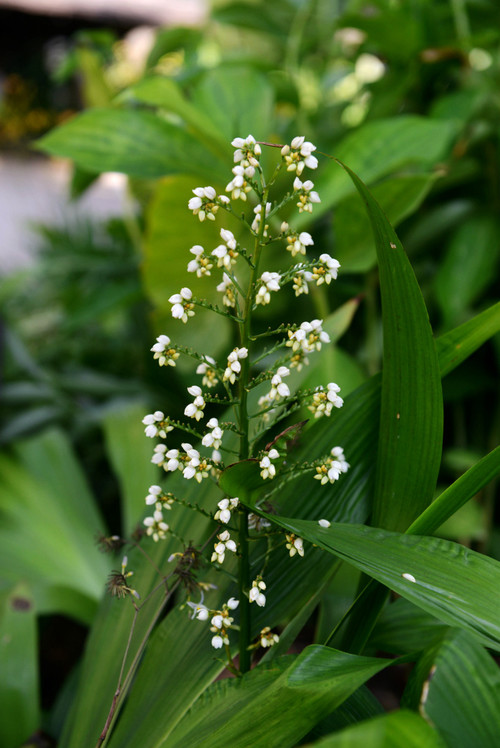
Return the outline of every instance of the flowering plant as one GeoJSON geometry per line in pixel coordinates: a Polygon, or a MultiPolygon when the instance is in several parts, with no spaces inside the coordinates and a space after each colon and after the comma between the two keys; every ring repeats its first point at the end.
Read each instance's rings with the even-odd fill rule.
{"type": "MultiPolygon", "coordinates": [[[[194,360],[197,381],[188,385],[181,421],[158,410],[143,417],[145,437],[156,440],[151,462],[167,476],[150,486],[145,501],[149,509],[141,531],[128,540],[116,537],[102,539],[106,548],[132,546],[120,569],[112,572],[108,588],[113,597],[130,599],[129,617],[115,606],[98,620],[87,654],[85,672],[104,651],[109,668],[99,668],[99,679],[90,677],[66,730],[70,736],[90,711],[106,714],[97,745],[219,745],[224,739],[238,745],[296,745],[315,725],[329,733],[331,724],[318,724],[352,694],[353,706],[369,718],[359,686],[393,660],[358,656],[377,633],[372,633],[390,588],[431,616],[479,634],[482,643],[499,647],[495,615],[482,591],[499,577],[498,563],[453,543],[432,537],[432,532],[498,470],[498,449],[486,456],[465,481],[457,481],[430,506],[440,457],[442,421],[440,379],[487,336],[488,321],[477,321],[442,338],[437,353],[421,295],[398,238],[363,183],[344,166],[364,200],[376,237],[384,312],[384,379],[373,378],[350,398],[345,409],[335,381],[304,387],[301,379],[311,358],[330,342],[322,319],[265,327],[261,311],[287,291],[301,297],[314,285],[330,285],[340,269],[334,258],[323,252],[318,259],[307,259],[315,240],[277,216],[293,204],[307,214],[320,198],[312,183],[299,180],[304,168],[315,168],[314,148],[301,137],[281,149],[281,158],[269,179],[265,178],[260,144],[250,137],[235,140],[233,179],[226,185],[231,198],[210,187],[196,188],[188,207],[202,223],[230,215],[241,223],[242,235],[223,226],[218,230],[223,243],[207,251],[200,243],[191,248],[187,271],[204,281],[217,274],[220,305],[202,298],[186,286],[170,297],[171,313],[182,331],[202,307],[229,320],[236,330],[233,345],[223,356],[195,350],[162,333],[152,347],[153,358],[168,372],[185,356],[194,360]],[[352,606],[331,625],[326,617],[314,644],[297,656],[285,655],[339,567],[339,558],[372,578],[361,585],[352,606]],[[250,219],[233,208],[236,199],[248,204],[254,198],[250,219]],[[283,173],[292,172],[293,185],[284,195],[279,193],[283,173]],[[457,587],[457,567],[467,569],[467,588],[457,587]],[[224,671],[233,677],[221,684],[212,682],[224,671]],[[291,265],[276,262],[275,245],[291,265]],[[101,703],[104,692],[111,696],[107,707],[101,703]],[[138,572],[127,571],[130,557],[138,572]],[[376,475],[373,444],[378,444],[376,475]],[[305,259],[293,265],[297,253],[305,259]],[[377,440],[379,399],[380,432],[377,440]]],[[[410,643],[397,650],[411,657],[410,643]]],[[[429,693],[428,681],[422,684],[422,700],[429,693]]]]}
{"type": "MultiPolygon", "coordinates": [[[[304,462],[295,462],[287,444],[307,422],[303,421],[294,429],[279,430],[280,423],[305,407],[315,419],[329,416],[344,404],[336,383],[292,391],[287,380],[308,365],[310,357],[331,341],[319,318],[297,324],[283,323],[273,330],[263,327],[258,308],[271,304],[275,296],[290,291],[297,297],[308,293],[311,285],[329,284],[338,277],[339,263],[327,253],[306,260],[306,250],[315,244],[310,233],[293,230],[287,221],[279,221],[279,213],[290,206],[309,213],[320,199],[312,181],[299,179],[305,169],[316,169],[315,145],[298,136],[281,149],[281,158],[268,179],[261,163],[262,147],[251,135],[233,140],[235,166],[225,194],[218,195],[212,186],[195,188],[187,207],[200,222],[221,220],[220,234],[222,243],[211,250],[197,244],[188,250],[195,257],[187,263],[187,272],[209,281],[215,276],[222,303],[217,306],[195,296],[187,285],[170,297],[172,317],[186,324],[195,316],[196,308],[203,307],[232,321],[238,343],[221,363],[206,351],[198,352],[160,334],[150,350],[161,367],[175,367],[180,354],[194,359],[200,382],[186,387],[191,399],[184,408],[185,421],[176,421],[157,410],[143,418],[146,437],[158,439],[151,461],[167,473],[180,472],[185,480],[218,480],[229,463],[249,460],[258,468],[262,489],[254,512],[234,494],[223,495],[213,510],[213,550],[207,549],[206,558],[216,569],[224,566],[231,555],[237,557],[237,594],[219,609],[204,605],[205,587],[199,580],[191,580],[187,602],[195,619],[210,622],[212,648],[225,650],[227,667],[234,673],[244,673],[250,668],[252,654],[259,646],[267,648],[278,642],[280,636],[265,625],[256,637],[252,635],[251,614],[252,602],[263,608],[266,604],[264,573],[271,553],[281,544],[290,557],[304,555],[303,538],[271,527],[271,522],[258,514],[258,508],[270,509],[281,486],[301,473],[308,473],[322,485],[335,483],[349,468],[342,447],[332,445],[328,453],[304,462]],[[250,561],[249,544],[259,539],[267,540],[267,548],[257,568],[250,561]],[[270,245],[280,244],[282,254],[279,270],[264,270],[270,245]],[[223,225],[224,213],[239,217],[242,231],[237,237],[223,225]],[[173,430],[187,434],[190,441],[169,449],[166,442],[173,430]],[[291,183],[285,195],[278,193],[283,170],[291,183]],[[249,206],[250,217],[238,212],[237,201],[249,206]],[[226,415],[231,408],[234,420],[222,420],[226,415]],[[191,600],[196,589],[200,595],[199,603],[191,600]],[[237,665],[233,644],[238,639],[237,665]],[[298,254],[305,259],[293,263],[298,254]]],[[[173,525],[167,524],[165,512],[183,500],[155,484],[150,486],[145,504],[153,506],[153,513],[144,519],[146,534],[156,542],[166,539],[168,532],[175,532],[175,511],[171,513],[173,525]]],[[[171,563],[179,555],[180,551],[171,555],[171,563]]]]}

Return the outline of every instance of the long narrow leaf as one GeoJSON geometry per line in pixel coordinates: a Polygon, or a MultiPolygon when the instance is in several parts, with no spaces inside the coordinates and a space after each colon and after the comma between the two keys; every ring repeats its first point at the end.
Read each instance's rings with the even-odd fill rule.
{"type": "Polygon", "coordinates": [[[377,474],[372,519],[374,525],[393,530],[404,530],[411,522],[431,501],[440,464],[443,426],[442,393],[437,355],[425,304],[409,262],[398,238],[381,209],[363,183],[349,168],[342,164],[354,183],[364,203],[369,216],[375,240],[379,268],[383,318],[384,344],[380,426],[377,463],[377,474]]]}
{"type": "Polygon", "coordinates": [[[333,523],[329,528],[322,528],[315,522],[267,515],[277,524],[341,558],[448,624],[465,628],[473,632],[484,644],[500,652],[500,600],[498,596],[500,581],[500,563],[455,543],[437,538],[399,534],[364,526],[333,523]]]}

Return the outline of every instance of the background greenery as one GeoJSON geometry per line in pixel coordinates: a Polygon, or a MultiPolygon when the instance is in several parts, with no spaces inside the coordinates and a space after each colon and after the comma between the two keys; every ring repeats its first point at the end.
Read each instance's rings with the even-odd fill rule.
{"type": "MultiPolygon", "coordinates": [[[[282,655],[246,678],[237,695],[228,681],[208,687],[221,669],[196,622],[186,628],[184,614],[173,608],[154,634],[110,746],[175,745],[215,735],[246,746],[237,724],[226,724],[228,705],[237,702],[242,725],[257,717],[265,729],[252,737],[253,745],[295,745],[300,741],[322,745],[496,745],[499,712],[498,669],[485,647],[498,651],[498,632],[478,620],[498,621],[497,580],[500,545],[493,478],[499,468],[498,451],[478,462],[498,446],[500,430],[498,272],[499,254],[499,12],[495,1],[306,1],[216,3],[205,29],[160,29],[142,74],[124,84],[116,74],[117,50],[112,35],[81,33],[59,76],[80,75],[86,110],[41,138],[38,149],[74,160],[73,196],[76,200],[103,170],[124,171],[140,211],[106,225],[85,225],[68,232],[44,226],[41,260],[35,268],[5,282],[1,292],[5,337],[0,503],[2,635],[6,678],[0,694],[0,743],[15,747],[42,725],[48,740],[73,747],[93,745],[106,718],[132,613],[101,595],[112,561],[96,552],[95,532],[130,534],[142,516],[144,491],[156,479],[140,421],[143,414],[159,408],[177,417],[189,370],[180,366],[166,378],[148,353],[157,333],[177,334],[167,299],[184,284],[187,249],[210,242],[210,230],[190,218],[186,206],[193,187],[208,184],[223,192],[231,165],[230,139],[241,134],[283,144],[299,133],[348,166],[365,183],[398,234],[399,241],[374,203],[367,213],[348,174],[324,156],[313,179],[323,202],[295,224],[313,233],[317,253],[327,251],[343,266],[333,289],[315,289],[298,319],[284,301],[265,309],[278,320],[326,319],[334,342],[308,375],[315,384],[335,380],[350,397],[336,421],[310,431],[317,444],[330,444],[332,427],[355,470],[335,492],[323,494],[324,509],[338,524],[327,539],[306,523],[318,492],[284,495],[279,514],[295,518],[293,528],[328,552],[310,551],[302,566],[276,559],[273,576],[281,580],[280,595],[265,612],[282,630],[282,655]],[[93,623],[85,659],[65,642],[65,669],[50,683],[50,663],[42,659],[41,702],[36,642],[66,641],[93,623]],[[445,608],[421,588],[416,595],[394,569],[410,569],[410,561],[440,589],[451,580],[455,595],[469,602],[445,608]],[[386,589],[372,581],[353,610],[350,625],[333,632],[354,598],[358,582],[353,566],[403,596],[388,606],[386,589]],[[403,430],[400,452],[392,450],[391,417],[403,404],[413,428],[403,430]],[[405,247],[416,281],[401,251],[397,264],[381,252],[388,239],[405,247]],[[278,712],[307,704],[285,735],[278,712]],[[402,534],[421,513],[418,545],[402,534]],[[385,667],[385,675],[373,696],[363,684],[385,667]],[[314,642],[297,657],[285,654],[299,633],[298,648],[314,642]],[[406,667],[379,653],[417,662],[409,678],[406,667]],[[436,489],[442,504],[431,504],[436,516],[422,519],[436,489]],[[385,360],[381,400],[378,374],[385,360]],[[365,612],[383,610],[378,623],[365,612]],[[436,355],[426,314],[438,341],[436,355]],[[404,706],[387,717],[383,709],[404,706]],[[428,682],[431,664],[439,675],[428,682]]],[[[183,330],[184,341],[202,350],[209,329],[213,356],[232,347],[230,328],[199,316],[183,330]]],[[[179,533],[201,540],[207,531],[204,519],[181,509],[179,533]]],[[[153,573],[131,554],[141,592],[154,584],[153,573]]],[[[212,509],[215,490],[196,487],[195,501],[212,509]]],[[[250,476],[226,475],[240,495],[250,476]]],[[[169,540],[156,554],[158,563],[179,546],[169,540]]]]}

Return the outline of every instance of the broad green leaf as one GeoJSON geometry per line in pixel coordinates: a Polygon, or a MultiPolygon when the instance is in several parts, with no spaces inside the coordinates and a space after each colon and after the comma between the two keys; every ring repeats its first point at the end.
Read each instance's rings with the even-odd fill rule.
{"type": "Polygon", "coordinates": [[[16,448],[18,459],[1,456],[0,461],[2,480],[0,487],[0,505],[3,519],[0,531],[0,564],[5,578],[14,581],[27,580],[31,583],[38,611],[66,613],[86,622],[91,620],[108,567],[107,563],[95,546],[95,535],[103,530],[103,524],[79,467],[65,438],[58,432],[53,431],[19,443],[16,448]]]}
{"type": "Polygon", "coordinates": [[[144,439],[144,427],[141,420],[147,412],[145,406],[138,403],[117,406],[106,413],[103,420],[103,425],[106,441],[106,447],[117,479],[120,485],[123,531],[123,537],[130,536],[144,513],[144,498],[150,485],[156,482],[158,476],[156,467],[151,462],[152,447],[148,439],[144,439]]]}
{"type": "Polygon", "coordinates": [[[358,689],[333,712],[316,725],[304,739],[308,745],[310,741],[321,738],[330,734],[342,730],[350,725],[366,720],[384,713],[383,707],[365,684],[358,689]]]}
{"type": "Polygon", "coordinates": [[[224,167],[206,147],[184,130],[151,113],[137,110],[109,109],[86,110],[38,140],[37,147],[53,155],[72,159],[80,167],[89,172],[119,171],[135,177],[152,178],[178,173],[188,173],[199,176],[210,183],[218,178],[222,180],[227,176],[224,167]]]}
{"type": "Polygon", "coordinates": [[[25,584],[21,583],[12,589],[3,598],[0,613],[0,741],[2,748],[19,748],[40,726],[40,716],[38,700],[38,669],[37,624],[34,600],[29,588],[25,584]]]}
{"type": "Polygon", "coordinates": [[[410,523],[431,501],[440,465],[443,423],[441,383],[437,355],[425,305],[412,269],[397,236],[379,206],[359,178],[348,168],[344,166],[365,204],[375,239],[379,269],[383,320],[384,350],[379,441],[377,463],[377,474],[372,519],[374,525],[403,531],[410,523]]]}
{"type": "Polygon", "coordinates": [[[421,716],[408,710],[401,710],[374,718],[368,721],[347,728],[312,744],[318,748],[381,748],[423,748],[444,748],[444,744],[439,735],[421,716]]]}
{"type": "Polygon", "coordinates": [[[221,144],[222,154],[229,158],[231,157],[231,148],[228,140],[223,137],[220,130],[206,113],[192,104],[185,96],[176,81],[170,78],[162,76],[152,76],[142,79],[121,95],[125,98],[131,97],[141,102],[157,106],[180,116],[193,130],[198,136],[207,137],[211,140],[221,144]]]}
{"type": "MultiPolygon", "coordinates": [[[[371,234],[369,219],[363,206],[357,196],[352,196],[343,200],[337,207],[334,214],[334,224],[336,236],[335,256],[341,265],[343,272],[366,272],[376,264],[376,252],[371,234]]],[[[417,209],[429,192],[436,179],[436,174],[413,174],[394,177],[374,186],[371,190],[372,195],[386,215],[392,226],[396,226],[417,209]]]]}
{"type": "Polygon", "coordinates": [[[315,522],[264,514],[273,522],[343,559],[371,577],[435,616],[446,624],[470,630],[486,645],[500,652],[500,601],[495,591],[500,583],[500,563],[456,543],[437,538],[405,535],[364,526],[334,523],[328,528],[322,528],[315,522]],[[411,575],[407,579],[402,574],[411,575]]]}
{"type": "Polygon", "coordinates": [[[235,2],[214,8],[212,15],[215,20],[220,23],[260,31],[285,40],[290,22],[290,12],[293,12],[290,2],[260,4],[257,13],[253,6],[245,2],[235,2]]]}
{"type": "Polygon", "coordinates": [[[468,632],[452,630],[444,638],[442,642],[431,648],[417,665],[407,688],[419,698],[414,705],[429,723],[434,725],[449,748],[468,748],[475,745],[484,748],[497,748],[500,731],[500,674],[498,665],[487,652],[468,632]]]}
{"type": "Polygon", "coordinates": [[[500,445],[483,458],[465,473],[447,489],[440,494],[435,500],[412,524],[408,529],[407,533],[416,535],[429,534],[436,530],[461,507],[474,496],[488,483],[500,473],[500,445]]]}
{"type": "Polygon", "coordinates": [[[283,748],[294,746],[325,714],[333,710],[370,677],[388,665],[392,661],[353,656],[323,647],[315,645],[306,648],[286,671],[280,670],[280,659],[267,670],[256,669],[239,680],[228,680],[213,685],[187,715],[175,730],[163,740],[151,738],[148,745],[169,748],[198,744],[211,748],[225,744],[237,745],[241,748],[255,746],[283,748]]]}
{"type": "Polygon", "coordinates": [[[400,654],[409,654],[420,650],[433,644],[442,638],[443,634],[447,627],[435,617],[401,597],[386,606],[382,612],[370,638],[370,649],[390,652],[400,654]]]}
{"type": "Polygon", "coordinates": [[[193,92],[193,103],[198,107],[229,142],[236,137],[245,137],[250,133],[258,140],[266,140],[273,128],[274,100],[273,91],[266,78],[254,69],[234,63],[227,67],[223,66],[206,72],[193,92]]]}
{"type": "MultiPolygon", "coordinates": [[[[369,184],[409,165],[416,165],[420,168],[428,169],[445,157],[458,130],[457,123],[451,120],[434,121],[413,115],[400,115],[394,118],[369,122],[348,135],[338,144],[333,155],[352,169],[365,184],[369,184]]],[[[315,207],[315,219],[329,210],[341,200],[354,192],[352,184],[344,173],[327,168],[322,170],[314,181],[321,198],[321,203],[315,207]]],[[[293,225],[301,226],[309,221],[310,217],[303,214],[293,225]]]]}
{"type": "Polygon", "coordinates": [[[446,253],[435,276],[435,294],[443,316],[444,324],[448,326],[460,320],[466,311],[476,300],[484,289],[490,286],[496,274],[500,252],[500,234],[496,220],[491,216],[476,216],[470,218],[457,229],[452,238],[446,253]]]}

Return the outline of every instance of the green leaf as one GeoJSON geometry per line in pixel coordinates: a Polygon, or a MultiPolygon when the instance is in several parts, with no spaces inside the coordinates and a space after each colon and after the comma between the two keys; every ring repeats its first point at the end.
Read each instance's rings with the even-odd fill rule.
{"type": "MultiPolygon", "coordinates": [[[[366,272],[376,264],[376,253],[370,230],[369,219],[363,206],[356,195],[345,199],[337,206],[334,216],[334,223],[336,238],[336,247],[335,256],[341,265],[343,272],[366,272]]],[[[416,174],[399,176],[388,179],[372,188],[371,193],[394,227],[417,209],[429,192],[436,179],[436,174],[416,174]]]]}
{"type": "Polygon", "coordinates": [[[252,68],[233,64],[226,67],[222,66],[207,72],[193,92],[193,102],[205,115],[229,142],[236,137],[245,137],[250,133],[258,140],[266,140],[273,129],[274,101],[273,91],[265,77],[252,68]]]}
{"type": "Polygon", "coordinates": [[[142,419],[147,412],[145,406],[138,403],[126,404],[121,404],[106,413],[103,422],[107,450],[117,479],[120,485],[123,531],[123,537],[130,536],[144,512],[144,499],[148,486],[156,482],[157,476],[157,467],[151,463],[151,455],[152,449],[148,439],[144,439],[144,428],[142,424],[142,419]]]}
{"type": "MultiPolygon", "coordinates": [[[[367,123],[345,137],[335,149],[335,157],[350,167],[366,185],[410,165],[417,165],[421,168],[428,169],[445,157],[458,130],[456,122],[449,120],[433,121],[426,118],[412,115],[400,115],[394,118],[367,123]]],[[[345,174],[325,167],[315,180],[315,186],[321,196],[321,203],[315,207],[315,218],[328,211],[342,199],[354,192],[350,181],[345,174]]],[[[302,215],[293,225],[301,226],[310,221],[310,216],[302,215]]]]}
{"type": "Polygon", "coordinates": [[[399,654],[408,654],[419,651],[441,639],[447,627],[435,617],[403,598],[398,598],[384,608],[374,628],[370,641],[370,650],[388,651],[399,654]]]}
{"type": "Polygon", "coordinates": [[[466,322],[436,339],[436,346],[438,354],[440,369],[442,378],[449,373],[465,360],[486,341],[500,331],[500,301],[466,322]]]}
{"type": "Polygon", "coordinates": [[[458,321],[486,288],[491,285],[496,273],[500,251],[500,234],[496,220],[491,216],[476,216],[470,218],[458,228],[452,238],[444,258],[440,265],[435,277],[435,294],[443,316],[444,324],[448,326],[458,321]]]}
{"type": "Polygon", "coordinates": [[[96,533],[103,530],[103,524],[79,467],[65,438],[59,432],[53,431],[16,444],[17,459],[0,456],[0,470],[2,477],[0,488],[0,504],[3,520],[0,530],[0,564],[5,578],[13,581],[28,580],[32,586],[37,608],[41,612],[59,612],[89,622],[92,618],[108,568],[106,560],[98,551],[95,544],[96,533]]]}
{"type": "Polygon", "coordinates": [[[21,583],[2,596],[0,611],[0,741],[2,748],[18,748],[40,725],[40,715],[38,701],[38,669],[37,624],[34,600],[29,588],[21,583]]]}
{"type": "Polygon", "coordinates": [[[192,104],[185,96],[178,84],[171,78],[160,76],[151,76],[143,79],[134,85],[121,95],[125,98],[132,97],[138,101],[160,107],[181,117],[192,129],[198,136],[207,137],[211,140],[221,145],[223,153],[230,159],[231,149],[228,139],[224,138],[220,130],[205,112],[192,104]]]}
{"type": "Polygon", "coordinates": [[[500,445],[483,458],[465,473],[447,489],[441,493],[429,507],[412,523],[407,532],[414,535],[431,534],[436,530],[461,507],[472,498],[488,483],[500,473],[500,445]]]}
{"type": "Polygon", "coordinates": [[[402,530],[430,503],[434,491],[440,464],[443,426],[442,393],[437,355],[425,305],[412,269],[397,236],[379,206],[359,178],[347,167],[343,165],[363,199],[374,233],[379,269],[383,319],[384,347],[380,425],[376,484],[372,519],[373,525],[402,530]]]}
{"type": "Polygon", "coordinates": [[[332,711],[370,677],[388,665],[391,661],[350,655],[315,645],[306,648],[291,665],[283,671],[283,660],[274,662],[270,669],[256,669],[241,679],[224,681],[213,685],[186,715],[173,733],[160,742],[158,738],[142,745],[159,745],[169,748],[198,744],[208,748],[214,748],[223,744],[232,744],[242,748],[257,746],[284,748],[293,746],[327,713],[332,711]]]}
{"type": "Polygon", "coordinates": [[[73,159],[78,166],[87,171],[98,173],[106,171],[119,171],[135,177],[152,178],[178,173],[188,173],[199,176],[210,183],[217,179],[224,180],[226,176],[225,168],[206,147],[184,130],[149,112],[134,110],[104,109],[94,109],[83,112],[46,135],[37,142],[37,147],[50,154],[73,159]]]}
{"type": "Polygon", "coordinates": [[[484,644],[500,652],[500,601],[495,591],[500,583],[500,563],[453,542],[437,538],[405,535],[365,526],[334,523],[328,528],[322,528],[316,522],[280,517],[259,512],[277,524],[339,557],[449,625],[465,628],[473,632],[484,644]],[[410,574],[415,580],[404,578],[403,574],[410,574]]]}
{"type": "Polygon", "coordinates": [[[484,748],[497,748],[500,731],[500,681],[498,665],[480,644],[467,632],[453,630],[446,635],[441,643],[433,647],[416,666],[407,688],[416,695],[415,706],[429,723],[433,724],[442,737],[445,744],[451,748],[468,748],[475,745],[484,748]]]}
{"type": "Polygon", "coordinates": [[[444,744],[435,730],[419,715],[407,710],[399,710],[347,728],[312,744],[318,748],[364,748],[368,746],[372,748],[408,748],[444,748],[444,744]]]}

